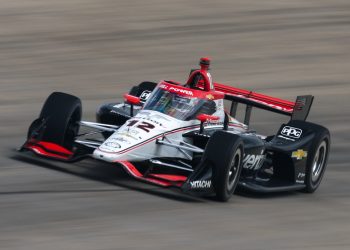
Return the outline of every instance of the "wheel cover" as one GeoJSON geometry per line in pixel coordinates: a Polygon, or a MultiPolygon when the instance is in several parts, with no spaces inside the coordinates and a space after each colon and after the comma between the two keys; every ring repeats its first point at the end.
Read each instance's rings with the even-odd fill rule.
{"type": "Polygon", "coordinates": [[[327,149],[327,145],[326,141],[322,141],[317,150],[315,156],[313,160],[312,169],[312,173],[311,178],[314,183],[318,181],[321,176],[322,171],[324,168],[326,159],[327,149]]]}
{"type": "Polygon", "coordinates": [[[229,171],[228,172],[227,185],[227,189],[230,191],[234,186],[238,177],[238,174],[241,163],[242,156],[242,152],[241,148],[238,148],[235,153],[230,165],[229,171]]]}

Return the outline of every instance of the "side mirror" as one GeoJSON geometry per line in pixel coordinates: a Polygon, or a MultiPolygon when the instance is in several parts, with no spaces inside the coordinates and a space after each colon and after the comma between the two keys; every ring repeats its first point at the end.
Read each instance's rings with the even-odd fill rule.
{"type": "Polygon", "coordinates": [[[219,117],[217,116],[209,115],[205,114],[201,114],[197,116],[197,119],[202,122],[205,122],[211,120],[215,121],[219,120],[219,117]]]}
{"type": "Polygon", "coordinates": [[[141,101],[139,97],[133,96],[129,94],[124,94],[124,98],[126,103],[130,104],[130,116],[133,117],[134,109],[134,105],[140,105],[141,103],[141,101]]]}
{"type": "Polygon", "coordinates": [[[197,116],[197,118],[200,122],[201,120],[200,129],[199,133],[202,134],[204,130],[204,122],[211,121],[209,120],[216,121],[220,119],[218,116],[209,115],[205,114],[201,114],[197,116]]]}
{"type": "Polygon", "coordinates": [[[129,94],[124,94],[124,98],[127,103],[134,105],[140,105],[141,103],[141,101],[139,97],[133,96],[129,94]]]}

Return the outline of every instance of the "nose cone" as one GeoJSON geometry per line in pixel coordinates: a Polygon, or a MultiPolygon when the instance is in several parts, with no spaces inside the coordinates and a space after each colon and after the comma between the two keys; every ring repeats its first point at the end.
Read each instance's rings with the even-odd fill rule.
{"type": "Polygon", "coordinates": [[[128,161],[137,160],[137,156],[135,156],[132,151],[123,153],[123,152],[120,153],[116,152],[110,152],[102,151],[102,150],[98,148],[93,152],[93,156],[96,160],[97,159],[109,162],[126,161],[128,161]]]}
{"type": "MultiPolygon", "coordinates": [[[[151,111],[139,111],[141,112],[129,120],[107,139],[93,154],[95,158],[108,161],[125,160],[129,159],[131,156],[135,158],[137,156],[132,156],[135,152],[135,150],[140,151],[141,148],[144,151],[151,149],[150,144],[155,144],[155,138],[167,132],[175,124],[169,119],[172,119],[160,113],[151,111]]],[[[147,151],[142,153],[147,154],[147,151]]]]}

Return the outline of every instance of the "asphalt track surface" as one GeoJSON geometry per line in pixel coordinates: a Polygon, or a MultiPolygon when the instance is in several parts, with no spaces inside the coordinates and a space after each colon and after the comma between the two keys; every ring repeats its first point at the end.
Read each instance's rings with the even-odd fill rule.
{"type": "MultiPolygon", "coordinates": [[[[0,188],[0,249],[52,250],[57,249],[305,249],[350,249],[350,154],[350,128],[350,2],[346,0],[283,1],[279,0],[224,1],[133,1],[85,0],[35,1],[1,0],[0,5],[0,188]],[[38,114],[44,99],[53,91],[64,91],[81,96],[85,119],[92,120],[96,109],[101,103],[117,100],[134,84],[147,80],[171,79],[184,81],[191,67],[195,67],[200,56],[212,56],[212,74],[215,81],[229,84],[292,100],[298,95],[311,93],[316,96],[309,120],[327,126],[332,133],[332,150],[327,172],[319,189],[313,195],[296,192],[264,196],[240,193],[227,203],[219,203],[212,200],[193,198],[174,192],[134,181],[116,167],[89,161],[84,161],[73,165],[41,160],[19,154],[15,150],[24,140],[27,126],[38,114]]],[[[254,127],[272,134],[284,118],[254,111],[254,127]]]]}

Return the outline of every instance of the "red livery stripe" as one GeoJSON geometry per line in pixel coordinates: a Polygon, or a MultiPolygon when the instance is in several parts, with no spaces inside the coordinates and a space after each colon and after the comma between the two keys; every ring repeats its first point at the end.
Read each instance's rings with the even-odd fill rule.
{"type": "Polygon", "coordinates": [[[259,103],[267,105],[273,108],[274,106],[277,110],[279,108],[291,113],[293,112],[293,109],[295,105],[295,102],[293,102],[286,100],[261,94],[246,90],[233,87],[218,83],[214,83],[215,88],[216,90],[224,92],[225,94],[246,98],[259,103]]]}
{"type": "Polygon", "coordinates": [[[183,182],[187,180],[187,177],[185,176],[178,175],[162,174],[148,174],[151,176],[161,179],[177,182],[183,182]]]}
{"type": "Polygon", "coordinates": [[[24,147],[32,151],[37,154],[48,157],[66,160],[68,160],[73,154],[74,153],[65,148],[61,146],[54,143],[41,141],[34,141],[30,140],[32,141],[28,141],[24,147]]]}
{"type": "Polygon", "coordinates": [[[49,150],[57,152],[64,154],[71,155],[74,153],[65,148],[57,144],[49,142],[41,141],[40,141],[36,143],[39,145],[40,145],[49,150]]]}
{"type": "Polygon", "coordinates": [[[172,183],[168,181],[159,180],[152,178],[148,177],[144,177],[137,169],[133,164],[127,161],[116,161],[116,163],[118,163],[122,165],[124,169],[125,170],[132,176],[137,179],[151,183],[161,186],[166,187],[172,186],[172,183]]]}

